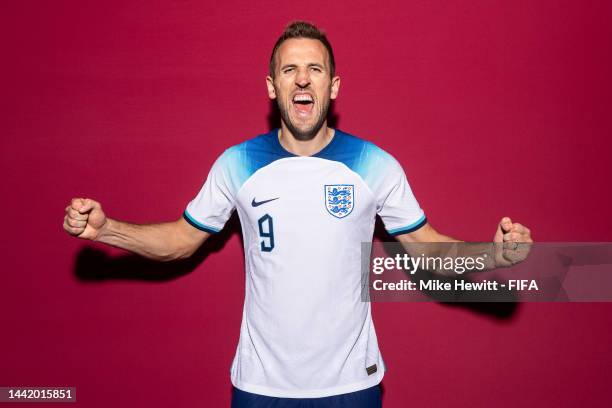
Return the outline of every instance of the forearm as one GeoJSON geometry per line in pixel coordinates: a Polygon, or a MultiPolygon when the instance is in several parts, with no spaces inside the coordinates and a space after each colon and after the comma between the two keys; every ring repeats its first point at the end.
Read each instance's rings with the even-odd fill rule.
{"type": "MultiPolygon", "coordinates": [[[[477,261],[478,268],[466,268],[465,272],[479,271],[511,266],[525,259],[530,251],[532,240],[530,230],[526,227],[518,223],[512,223],[509,217],[503,217],[498,226],[493,242],[483,243],[466,243],[438,233],[431,225],[427,224],[415,231],[400,235],[396,237],[406,251],[413,257],[417,256],[444,258],[451,258],[460,262],[477,261]]],[[[448,271],[442,271],[438,266],[432,272],[449,276],[448,271]]]]}
{"type": "Polygon", "coordinates": [[[178,227],[176,222],[171,222],[145,225],[128,223],[108,218],[105,223],[95,241],[100,242],[120,248],[124,249],[147,258],[159,261],[167,261],[185,258],[191,255],[192,251],[187,243],[181,240],[177,230],[178,227]]]}
{"type": "Polygon", "coordinates": [[[439,233],[428,224],[420,230],[412,234],[408,234],[397,237],[406,252],[407,252],[413,257],[423,257],[433,259],[437,261],[430,264],[439,266],[428,270],[433,273],[440,275],[452,277],[456,277],[457,273],[452,270],[448,270],[440,267],[443,262],[451,259],[453,263],[457,262],[466,262],[471,266],[464,269],[462,273],[486,270],[495,268],[494,249],[492,243],[468,243],[439,233]],[[484,268],[479,266],[484,265],[484,268]]]}
{"type": "Polygon", "coordinates": [[[426,270],[434,274],[447,277],[454,278],[467,273],[476,272],[480,272],[496,268],[492,243],[472,243],[457,241],[443,241],[427,243],[410,243],[400,241],[405,251],[413,258],[420,258],[420,269],[426,270]]]}
{"type": "Polygon", "coordinates": [[[397,236],[396,238],[402,245],[405,250],[412,255],[427,256],[427,257],[442,256],[450,251],[458,246],[452,244],[463,242],[452,237],[441,234],[437,231],[429,224],[425,224],[422,228],[414,232],[397,236]]]}

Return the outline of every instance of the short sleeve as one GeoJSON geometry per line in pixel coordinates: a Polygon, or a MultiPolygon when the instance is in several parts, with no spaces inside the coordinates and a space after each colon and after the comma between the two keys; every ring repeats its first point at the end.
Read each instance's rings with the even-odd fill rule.
{"type": "Polygon", "coordinates": [[[389,234],[393,236],[412,232],[417,230],[427,223],[424,212],[420,207],[413,193],[403,169],[393,158],[389,167],[381,189],[379,193],[380,205],[378,212],[389,234]]]}
{"type": "Polygon", "coordinates": [[[232,183],[230,160],[228,158],[228,151],[218,158],[212,167],[204,184],[196,196],[187,206],[183,214],[183,216],[187,222],[196,228],[211,233],[216,233],[221,230],[231,215],[235,207],[235,192],[232,183]]]}
{"type": "Polygon", "coordinates": [[[413,193],[403,169],[396,159],[386,152],[372,144],[368,144],[364,149],[362,154],[360,171],[375,196],[378,214],[381,218],[389,234],[394,236],[415,231],[427,223],[424,212],[420,207],[413,193]]]}

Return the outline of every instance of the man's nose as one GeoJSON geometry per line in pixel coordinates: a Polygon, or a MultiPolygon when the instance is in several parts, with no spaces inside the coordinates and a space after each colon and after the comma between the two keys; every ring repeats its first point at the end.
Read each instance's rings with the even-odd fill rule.
{"type": "Polygon", "coordinates": [[[298,69],[297,74],[295,79],[296,85],[302,88],[306,87],[310,84],[310,80],[309,73],[308,69],[298,69]]]}

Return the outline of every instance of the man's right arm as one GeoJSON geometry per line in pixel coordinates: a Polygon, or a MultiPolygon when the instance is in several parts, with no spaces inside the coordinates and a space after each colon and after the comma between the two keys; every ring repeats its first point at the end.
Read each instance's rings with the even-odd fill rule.
{"type": "Polygon", "coordinates": [[[84,239],[100,242],[124,249],[153,260],[162,261],[167,261],[186,258],[192,255],[198,248],[211,234],[193,227],[182,218],[172,222],[144,225],[127,223],[106,217],[99,203],[91,199],[73,198],[70,205],[66,207],[63,227],[71,235],[84,239]]]}

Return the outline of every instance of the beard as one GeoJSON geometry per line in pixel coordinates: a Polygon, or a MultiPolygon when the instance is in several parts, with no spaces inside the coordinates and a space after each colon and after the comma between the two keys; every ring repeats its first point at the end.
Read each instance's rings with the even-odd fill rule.
{"type": "MultiPolygon", "coordinates": [[[[277,98],[277,103],[281,116],[283,122],[291,133],[297,140],[306,141],[313,139],[319,131],[326,120],[330,104],[330,100],[328,97],[326,100],[321,106],[321,110],[317,114],[314,124],[308,127],[300,128],[290,119],[289,111],[292,107],[292,103],[290,101],[290,106],[286,106],[284,102],[280,102],[282,98],[277,98]]],[[[280,95],[277,89],[276,94],[280,95]]],[[[314,109],[317,106],[313,106],[314,109]]]]}

